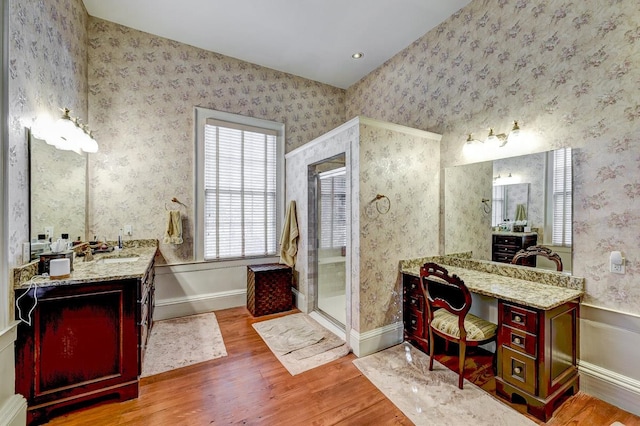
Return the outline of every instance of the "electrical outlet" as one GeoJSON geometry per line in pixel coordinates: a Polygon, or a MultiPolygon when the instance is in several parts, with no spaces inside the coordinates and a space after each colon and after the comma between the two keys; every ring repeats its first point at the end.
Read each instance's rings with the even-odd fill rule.
{"type": "Polygon", "coordinates": [[[618,274],[625,274],[625,266],[624,257],[621,264],[611,263],[610,266],[610,272],[618,274]]]}
{"type": "Polygon", "coordinates": [[[130,236],[132,236],[132,225],[125,225],[124,228],[125,235],[130,236]]]}

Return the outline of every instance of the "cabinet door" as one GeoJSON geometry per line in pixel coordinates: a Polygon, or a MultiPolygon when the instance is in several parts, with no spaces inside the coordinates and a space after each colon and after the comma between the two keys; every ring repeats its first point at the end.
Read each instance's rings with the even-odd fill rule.
{"type": "MultiPolygon", "coordinates": [[[[19,338],[16,344],[16,389],[28,398],[30,406],[76,396],[137,379],[137,339],[135,323],[135,286],[124,282],[116,282],[108,284],[51,287],[38,289],[38,299],[36,307],[32,314],[32,325],[19,324],[19,338]]],[[[21,299],[21,308],[24,313],[35,303],[32,289],[29,295],[21,299]]]]}

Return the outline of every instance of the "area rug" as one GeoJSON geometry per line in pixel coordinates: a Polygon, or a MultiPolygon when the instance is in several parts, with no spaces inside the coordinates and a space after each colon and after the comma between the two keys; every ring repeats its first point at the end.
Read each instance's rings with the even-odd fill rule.
{"type": "Polygon", "coordinates": [[[357,368],[416,425],[448,425],[535,426],[534,422],[466,380],[462,390],[458,388],[458,374],[435,361],[433,371],[428,371],[429,357],[408,343],[404,343],[353,361],[357,368]]]}
{"type": "Polygon", "coordinates": [[[215,314],[211,312],[202,314],[159,321],[154,322],[145,353],[141,377],[149,376],[194,364],[225,356],[227,355],[226,349],[215,314]]]}
{"type": "Polygon", "coordinates": [[[339,358],[349,353],[349,349],[343,340],[322,326],[304,313],[297,313],[265,321],[254,323],[254,328],[277,358],[291,375],[296,375],[339,358]]]}

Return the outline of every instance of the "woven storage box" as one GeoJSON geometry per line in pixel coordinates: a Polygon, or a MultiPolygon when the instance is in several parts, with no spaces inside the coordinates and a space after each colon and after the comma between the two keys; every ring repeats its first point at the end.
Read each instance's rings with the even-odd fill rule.
{"type": "Polygon", "coordinates": [[[253,316],[259,316],[291,310],[293,296],[291,288],[292,280],[292,272],[290,266],[279,264],[265,264],[261,265],[254,265],[248,266],[247,275],[247,307],[253,316]]]}

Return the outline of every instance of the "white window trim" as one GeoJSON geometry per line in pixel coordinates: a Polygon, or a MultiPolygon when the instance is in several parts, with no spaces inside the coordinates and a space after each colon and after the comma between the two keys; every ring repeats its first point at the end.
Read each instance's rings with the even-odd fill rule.
{"type": "MultiPolygon", "coordinates": [[[[266,120],[199,107],[194,107],[194,114],[195,156],[194,173],[195,189],[194,198],[196,206],[194,214],[195,218],[194,258],[195,262],[205,262],[204,254],[204,139],[204,127],[207,119],[213,119],[250,126],[273,130],[277,132],[277,142],[276,153],[277,157],[276,198],[276,253],[279,249],[279,240],[281,233],[284,213],[285,185],[285,166],[284,162],[285,128],[284,124],[266,120]]],[[[218,261],[208,260],[207,262],[225,262],[225,260],[218,261]]]]}

